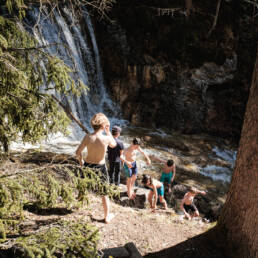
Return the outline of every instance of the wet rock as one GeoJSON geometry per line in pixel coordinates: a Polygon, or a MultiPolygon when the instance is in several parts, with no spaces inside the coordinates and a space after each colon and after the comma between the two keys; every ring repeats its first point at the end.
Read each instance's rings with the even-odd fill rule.
{"type": "Polygon", "coordinates": [[[185,196],[184,195],[187,191],[188,190],[186,186],[181,184],[178,184],[172,187],[172,194],[176,197],[174,198],[181,199],[185,196]]]}
{"type": "MultiPolygon", "coordinates": [[[[184,43],[179,39],[183,32],[187,33],[187,27],[178,17],[173,20],[173,24],[167,25],[167,20],[153,14],[153,8],[139,7],[138,2],[134,4],[118,3],[113,11],[113,24],[108,24],[96,22],[96,32],[100,48],[100,52],[106,84],[114,100],[121,105],[125,118],[137,125],[147,125],[159,127],[165,127],[183,132],[190,133],[208,132],[225,136],[240,135],[245,107],[248,96],[248,85],[246,81],[250,81],[249,69],[248,74],[240,75],[243,71],[240,70],[241,64],[236,48],[231,46],[237,44],[238,36],[228,32],[227,25],[221,27],[219,38],[228,39],[222,44],[206,40],[205,37],[197,37],[191,42],[191,36],[187,39],[189,46],[182,52],[182,45],[186,44],[184,36],[184,43]],[[128,20],[123,18],[126,11],[128,20]],[[143,27],[138,27],[139,21],[143,27]],[[236,114],[232,120],[232,114],[236,114]]],[[[206,21],[199,17],[202,26],[193,26],[191,33],[198,35],[205,34],[210,26],[206,21]]],[[[153,6],[153,1],[148,1],[147,6],[153,6]]],[[[167,1],[160,1],[161,5],[167,5],[167,1]]],[[[248,55],[253,56],[250,51],[248,55]]]]}

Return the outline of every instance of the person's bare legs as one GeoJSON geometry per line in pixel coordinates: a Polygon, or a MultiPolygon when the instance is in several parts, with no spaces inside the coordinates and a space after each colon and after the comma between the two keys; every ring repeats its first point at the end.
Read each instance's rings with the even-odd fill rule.
{"type": "Polygon", "coordinates": [[[108,223],[113,219],[114,215],[115,214],[109,213],[110,208],[110,204],[108,196],[102,196],[102,202],[104,210],[104,217],[105,223],[108,223]]]}
{"type": "Polygon", "coordinates": [[[159,199],[160,203],[164,204],[163,205],[165,210],[167,210],[167,204],[165,198],[163,196],[159,196],[159,199]]]}
{"type": "Polygon", "coordinates": [[[131,190],[132,198],[136,197],[135,196],[134,190],[134,186],[137,176],[136,174],[133,174],[131,178],[131,190]]]}
{"type": "Polygon", "coordinates": [[[148,195],[148,200],[150,204],[150,208],[152,209],[153,207],[153,191],[150,190],[150,191],[148,195]]]}
{"type": "Polygon", "coordinates": [[[126,184],[127,186],[127,194],[130,199],[132,194],[131,191],[131,178],[128,177],[127,180],[126,184]]]}

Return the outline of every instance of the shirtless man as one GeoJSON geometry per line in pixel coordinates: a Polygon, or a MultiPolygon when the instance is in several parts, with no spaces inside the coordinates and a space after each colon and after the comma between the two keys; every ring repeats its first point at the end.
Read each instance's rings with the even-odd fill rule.
{"type": "MultiPolygon", "coordinates": [[[[94,130],[94,132],[90,134],[86,134],[76,151],[76,155],[78,159],[81,166],[83,165],[90,168],[97,169],[101,171],[103,175],[103,180],[108,180],[108,175],[105,163],[105,156],[108,146],[112,148],[116,147],[116,142],[112,135],[110,131],[110,124],[108,119],[103,113],[98,113],[93,116],[91,120],[91,125],[94,130]],[[82,152],[85,147],[87,148],[87,156],[84,161],[82,156],[82,152]],[[106,135],[102,135],[104,131],[106,135]]],[[[114,216],[114,215],[109,213],[110,204],[108,196],[102,196],[102,200],[104,211],[104,219],[106,223],[109,223],[114,216]]]]}
{"type": "Polygon", "coordinates": [[[203,195],[207,194],[206,193],[205,191],[200,191],[195,188],[196,187],[191,187],[189,191],[185,194],[180,206],[181,210],[184,212],[186,219],[187,217],[190,221],[193,217],[197,217],[199,216],[199,212],[197,208],[194,203],[194,197],[199,193],[203,195]]]}
{"type": "Polygon", "coordinates": [[[167,209],[167,205],[166,201],[164,197],[164,187],[163,183],[157,180],[152,178],[148,175],[143,175],[142,183],[152,191],[149,192],[148,199],[150,206],[153,212],[155,212],[156,208],[157,200],[159,196],[159,200],[161,204],[162,203],[166,211],[167,209]],[[154,196],[154,204],[153,201],[153,194],[154,196]]]}
{"type": "Polygon", "coordinates": [[[127,187],[127,192],[128,196],[130,199],[134,199],[135,195],[133,189],[134,184],[137,177],[138,170],[137,169],[136,159],[136,155],[138,151],[144,155],[147,164],[150,165],[151,163],[150,159],[140,147],[141,142],[138,138],[134,138],[131,145],[127,148],[124,150],[123,154],[120,158],[124,164],[124,169],[127,179],[127,183],[126,181],[127,187]]]}

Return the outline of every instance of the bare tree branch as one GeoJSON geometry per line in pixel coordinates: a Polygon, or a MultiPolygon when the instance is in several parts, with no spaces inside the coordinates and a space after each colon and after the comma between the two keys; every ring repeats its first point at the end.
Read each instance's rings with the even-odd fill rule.
{"type": "Polygon", "coordinates": [[[82,129],[84,131],[88,134],[89,134],[89,132],[85,126],[74,116],[70,110],[68,110],[68,108],[58,99],[53,95],[50,96],[63,108],[67,115],[79,125],[82,129]]]}
{"type": "Polygon", "coordinates": [[[216,11],[212,27],[211,28],[208,33],[207,38],[211,35],[212,31],[214,30],[216,26],[219,13],[221,1],[223,0],[218,0],[217,4],[216,11]]]}

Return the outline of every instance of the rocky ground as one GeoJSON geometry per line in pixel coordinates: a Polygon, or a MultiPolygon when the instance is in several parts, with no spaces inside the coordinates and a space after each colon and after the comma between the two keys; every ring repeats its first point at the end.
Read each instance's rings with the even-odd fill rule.
{"type": "MultiPolygon", "coordinates": [[[[225,199],[227,187],[222,184],[218,186],[217,183],[201,175],[179,168],[177,171],[177,183],[172,186],[172,195],[167,197],[169,204],[169,208],[166,212],[160,205],[156,212],[152,213],[146,201],[149,190],[145,189],[140,186],[136,187],[136,196],[135,201],[131,201],[127,198],[125,185],[121,184],[119,188],[120,194],[120,198],[111,201],[111,212],[116,216],[109,224],[105,224],[103,220],[103,211],[101,197],[91,193],[89,196],[89,203],[79,207],[74,206],[71,210],[67,209],[50,209],[45,212],[28,208],[24,210],[24,219],[21,229],[23,235],[30,235],[46,226],[51,227],[51,225],[61,219],[66,220],[84,221],[93,224],[99,229],[100,237],[98,249],[103,250],[123,246],[131,241],[135,245],[142,256],[159,251],[178,244],[194,237],[212,228],[216,223],[216,218],[225,199]],[[180,201],[190,185],[196,185],[196,182],[201,190],[207,191],[207,196],[197,196],[196,201],[202,217],[191,221],[184,219],[182,214],[179,209],[180,201]]],[[[7,177],[15,173],[49,165],[60,162],[71,162],[73,157],[66,155],[58,155],[50,153],[33,152],[29,152],[22,155],[19,154],[10,156],[10,159],[1,164],[0,171],[1,177],[7,177]]]]}
{"type": "Polygon", "coordinates": [[[161,206],[154,214],[148,207],[143,209],[124,206],[115,202],[111,201],[111,211],[115,216],[113,220],[108,224],[105,224],[103,220],[103,212],[101,198],[93,194],[90,197],[90,202],[88,206],[84,206],[78,209],[74,209],[71,213],[63,213],[55,214],[55,212],[44,214],[38,214],[34,211],[26,211],[24,224],[27,228],[26,234],[32,233],[41,225],[48,225],[60,219],[71,220],[83,220],[94,224],[99,230],[100,234],[100,238],[98,247],[100,250],[123,246],[129,242],[133,242],[141,254],[142,256],[152,252],[156,252],[175,245],[206,231],[215,225],[215,223],[207,223],[202,221],[201,219],[189,221],[184,219],[182,215],[177,215],[171,207],[168,211],[163,210],[161,206]]]}
{"type": "Polygon", "coordinates": [[[141,254],[144,255],[150,252],[155,252],[174,245],[186,240],[206,231],[214,225],[214,223],[204,223],[201,219],[190,221],[184,219],[182,215],[178,215],[171,208],[167,211],[163,210],[161,206],[154,214],[149,208],[140,209],[129,207],[123,207],[120,205],[115,203],[111,203],[112,211],[115,215],[114,219],[110,224],[106,225],[101,221],[103,214],[101,205],[101,201],[98,197],[92,196],[91,202],[88,209],[83,211],[100,230],[101,238],[99,244],[99,249],[104,249],[122,246],[129,242],[133,242],[136,246],[141,254]]]}

